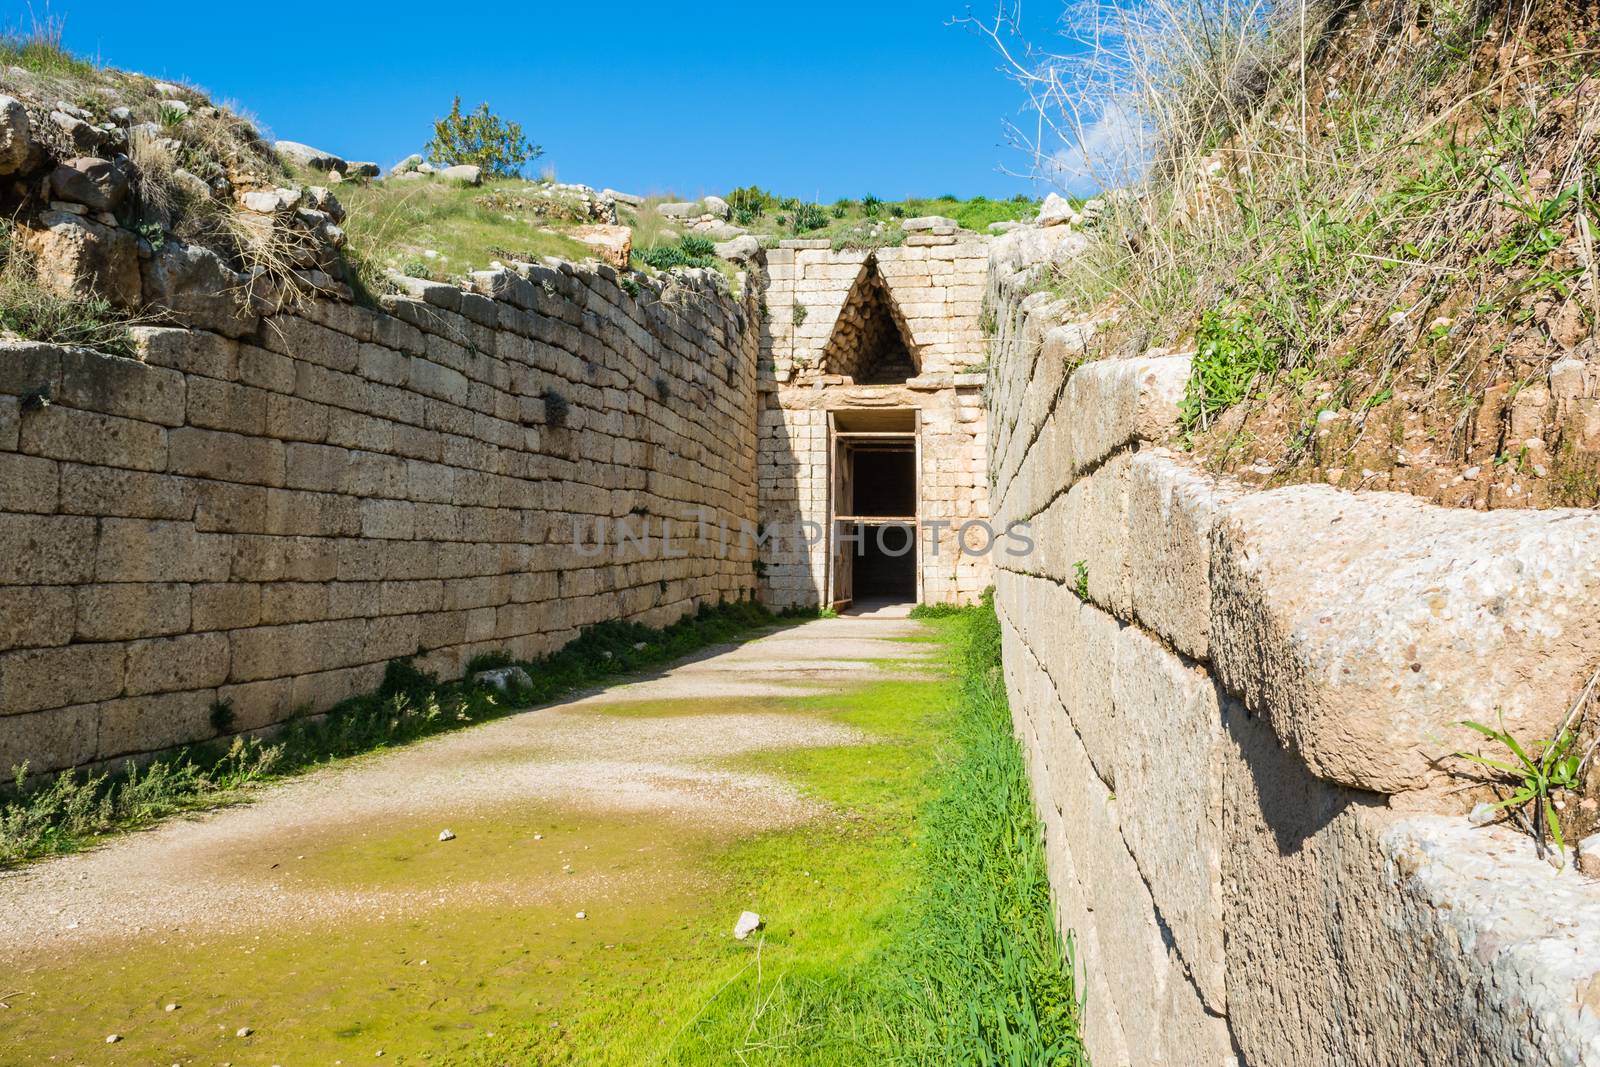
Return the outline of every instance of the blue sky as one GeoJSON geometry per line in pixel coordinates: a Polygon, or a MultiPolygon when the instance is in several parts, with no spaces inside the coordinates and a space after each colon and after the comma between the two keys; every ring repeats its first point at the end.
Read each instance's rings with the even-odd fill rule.
{"type": "MultiPolygon", "coordinates": [[[[1023,169],[1023,158],[1006,144],[1004,121],[1020,117],[1021,91],[1001,73],[989,42],[949,21],[967,11],[963,0],[864,0],[787,5],[717,2],[697,4],[531,3],[515,6],[478,3],[266,5],[164,2],[157,17],[148,5],[116,0],[55,0],[50,13],[65,18],[66,46],[111,65],[194,82],[254,113],[276,136],[387,165],[423,144],[454,93],[521,121],[561,179],[640,192],[708,193],[752,182],[801,197],[989,195],[1036,192],[1031,182],[1000,171],[1023,169]]],[[[1041,0],[1025,11],[1029,33],[1041,37],[1061,11],[1060,0],[1041,0]]],[[[992,14],[991,0],[979,0],[975,13],[992,14]]]]}

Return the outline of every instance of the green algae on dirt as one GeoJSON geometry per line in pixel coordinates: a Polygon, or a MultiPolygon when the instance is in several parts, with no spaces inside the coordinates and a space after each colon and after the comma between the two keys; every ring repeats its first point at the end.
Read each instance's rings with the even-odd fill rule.
{"type": "Polygon", "coordinates": [[[440,842],[437,818],[394,822],[347,840],[324,838],[284,843],[255,857],[253,876],[271,893],[266,874],[285,890],[381,891],[393,895],[394,911],[367,918],[339,918],[297,932],[268,927],[223,937],[131,937],[119,945],[79,952],[69,961],[28,961],[7,978],[21,992],[0,1022],[0,1062],[148,1062],[325,1063],[383,1052],[395,1063],[426,1051],[447,1057],[483,1035],[536,1021],[564,1026],[582,1005],[595,975],[643,979],[727,925],[723,909],[710,907],[723,876],[702,866],[702,857],[727,848],[727,834],[701,830],[685,819],[632,817],[538,806],[457,820],[454,840],[440,842]],[[104,1047],[104,1036],[115,1033],[123,1040],[104,1047]]]}
{"type": "MultiPolygon", "coordinates": [[[[768,775],[798,789],[820,814],[800,824],[754,832],[711,828],[679,813],[607,814],[572,805],[520,804],[453,818],[454,841],[440,842],[438,816],[410,814],[337,836],[314,835],[253,856],[262,886],[336,897],[357,890],[390,895],[397,903],[386,914],[206,939],[137,937],[113,948],[25,966],[13,981],[25,992],[0,1019],[0,1063],[26,1048],[29,1062],[301,1064],[368,1061],[465,1065],[980,1062],[941,1053],[982,1043],[959,1018],[942,1034],[929,1018],[949,1013],[935,975],[979,962],[936,958],[939,952],[986,953],[1016,939],[1042,960],[1045,976],[1014,969],[994,980],[1028,980],[1026,988],[993,988],[976,979],[953,994],[993,1001],[971,1006],[972,1018],[1016,1015],[1016,1002],[1043,995],[1040,1011],[1060,1011],[1072,988],[1042,888],[1036,832],[1002,705],[976,726],[966,722],[946,657],[905,678],[878,677],[815,695],[708,701],[590,702],[567,709],[601,717],[785,714],[852,727],[858,743],[748,751],[699,761],[713,768],[768,775]],[[989,820],[1026,858],[999,857],[1024,906],[993,888],[994,872],[950,868],[951,835],[970,834],[962,819],[989,820]],[[767,926],[747,942],[732,939],[732,920],[745,909],[760,912],[767,926]],[[1006,791],[999,801],[952,794],[985,786],[997,774],[1006,791]],[[974,907],[995,912],[971,928],[974,907]]],[[[930,629],[947,648],[964,621],[938,618],[930,629]]],[[[1017,1062],[1074,1063],[1057,1035],[1050,1058],[1017,1062]]],[[[1023,1034],[1017,1048],[1048,1047],[1023,1034]]]]}

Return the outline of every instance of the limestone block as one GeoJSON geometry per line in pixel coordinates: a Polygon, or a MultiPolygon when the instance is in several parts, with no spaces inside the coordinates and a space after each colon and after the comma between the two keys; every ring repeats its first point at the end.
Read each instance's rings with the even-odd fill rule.
{"type": "Polygon", "coordinates": [[[51,516],[0,512],[0,585],[42,585],[75,584],[90,580],[94,569],[95,520],[87,517],[51,516]]]}
{"type": "Polygon", "coordinates": [[[15,396],[0,396],[0,451],[14,451],[18,446],[20,431],[20,400],[15,396]]]}
{"type": "Polygon", "coordinates": [[[1190,374],[1191,358],[1187,356],[1140,357],[1121,360],[1100,360],[1083,365],[1069,378],[1063,399],[1069,430],[1071,469],[1080,474],[1103,462],[1109,455],[1136,440],[1161,441],[1177,423],[1177,406],[1183,395],[1190,374]]]}
{"type": "Polygon", "coordinates": [[[294,702],[293,680],[285,678],[220,686],[216,691],[216,699],[230,701],[234,714],[233,728],[237,731],[244,732],[262,729],[290,718],[298,708],[294,702]]]}
{"type": "Polygon", "coordinates": [[[1111,714],[1118,727],[1113,734],[1118,743],[1113,760],[1122,833],[1180,958],[1207,1005],[1219,1014],[1226,1008],[1220,868],[1222,801],[1222,720],[1217,694],[1211,679],[1133,627],[1118,631],[1111,714]]]}
{"type": "Polygon", "coordinates": [[[1030,532],[1037,544],[1033,558],[1038,564],[1029,567],[1030,559],[1020,560],[1020,565],[1075,588],[1078,580],[1078,563],[1085,567],[1089,599],[1124,619],[1131,615],[1131,588],[1128,554],[1128,495],[1132,457],[1124,453],[1113,458],[1091,476],[1078,481],[1030,523],[1030,532]]]}
{"type": "Polygon", "coordinates": [[[274,440],[190,427],[170,431],[170,456],[168,469],[171,473],[272,487],[282,487],[285,483],[284,444],[274,440]]]}
{"type": "Polygon", "coordinates": [[[52,460],[12,453],[0,453],[0,511],[52,514],[58,510],[59,488],[59,464],[52,460]]]}
{"type": "Polygon", "coordinates": [[[209,721],[210,707],[217,697],[214,688],[196,691],[146,695],[105,702],[96,708],[99,726],[96,758],[104,760],[130,754],[160,750],[211,737],[216,733],[209,721]]]}
{"type": "Polygon", "coordinates": [[[198,482],[188,478],[109,467],[64,463],[60,467],[60,491],[59,510],[66,514],[91,516],[186,520],[194,516],[198,499],[198,482]]]}
{"type": "Polygon", "coordinates": [[[272,394],[250,386],[198,377],[190,381],[187,393],[187,422],[192,426],[258,436],[266,433],[267,400],[272,394]]]}
{"type": "Polygon", "coordinates": [[[240,346],[232,340],[201,330],[174,327],[132,326],[129,331],[138,359],[147,364],[223,380],[234,380],[238,375],[240,346]]]}
{"type": "Polygon", "coordinates": [[[277,393],[291,393],[296,389],[297,373],[295,360],[288,356],[251,345],[241,343],[236,347],[237,379],[246,384],[277,393]]]}
{"type": "Polygon", "coordinates": [[[131,697],[154,693],[162,693],[215,687],[227,679],[229,663],[229,641],[224,633],[185,635],[130,642],[127,646],[127,665],[126,694],[131,697]]]}
{"type": "MultiPolygon", "coordinates": [[[[0,652],[22,647],[52,647],[66,644],[73,639],[74,589],[70,587],[22,585],[5,589],[0,595],[0,652]]],[[[7,769],[0,763],[0,773],[7,769]]]]}
{"type": "Polygon", "coordinates": [[[198,532],[192,524],[149,520],[110,518],[100,521],[98,542],[93,552],[83,552],[84,561],[93,560],[93,580],[101,582],[201,582],[225,580],[229,576],[231,540],[228,536],[198,532]]]}
{"type": "Polygon", "coordinates": [[[1128,559],[1133,613],[1142,625],[1155,632],[1187,656],[1203,660],[1209,657],[1211,542],[1212,531],[1223,506],[1238,497],[1238,487],[1203,474],[1163,450],[1142,450],[1132,457],[1129,476],[1128,531],[1128,559]]]}
{"type": "Polygon", "coordinates": [[[1224,508],[1213,538],[1211,651],[1219,679],[1273,726],[1319,778],[1390,793],[1422,786],[1442,773],[1429,763],[1474,740],[1456,721],[1465,718],[1504,723],[1520,739],[1548,737],[1600,658],[1600,517],[1588,511],[1499,511],[1486,513],[1440,508],[1397,493],[1350,494],[1324,486],[1299,486],[1244,496],[1224,508]]]}
{"type": "Polygon", "coordinates": [[[261,613],[261,586],[244,582],[219,582],[194,585],[191,594],[191,625],[196,632],[209,632],[259,625],[261,613]]]}
{"type": "Polygon", "coordinates": [[[27,649],[0,654],[0,716],[94,702],[116,696],[122,692],[126,654],[123,644],[79,644],[50,648],[27,649]]]}
{"type": "Polygon", "coordinates": [[[1539,862],[1521,835],[1470,826],[1465,819],[1403,815],[1385,810],[1372,796],[1313,778],[1266,724],[1242,714],[1230,715],[1225,822],[1230,1023],[1248,1063],[1371,1064],[1387,1067],[1424,1063],[1473,1064],[1585,1064],[1600,1051],[1600,1026],[1591,1005],[1600,963],[1597,904],[1592,884],[1571,870],[1558,874],[1539,862]]]}
{"type": "Polygon", "coordinates": [[[75,630],[77,639],[83,641],[111,641],[185,633],[191,627],[191,586],[179,583],[118,583],[80,586],[75,592],[75,630]]]}
{"type": "Polygon", "coordinates": [[[137,470],[158,471],[165,468],[168,460],[168,430],[153,424],[56,405],[26,414],[21,423],[20,451],[57,459],[137,470]]]}
{"type": "Polygon", "coordinates": [[[233,630],[227,634],[231,647],[230,681],[240,682],[279,677],[304,675],[361,663],[366,659],[367,620],[337,620],[233,630]]]}
{"type": "Polygon", "coordinates": [[[264,432],[266,436],[286,442],[298,441],[321,442],[329,437],[332,409],[297,397],[267,393],[264,432]]]}
{"type": "Polygon", "coordinates": [[[44,773],[77,766],[95,759],[100,710],[95,704],[52,709],[28,714],[0,715],[0,772],[8,781],[14,779],[14,770],[26,765],[29,774],[44,773]]]}
{"type": "Polygon", "coordinates": [[[369,618],[380,613],[380,582],[353,582],[341,581],[325,587],[328,618],[369,618]]]}
{"type": "Polygon", "coordinates": [[[60,405],[167,426],[180,426],[184,420],[186,387],[183,375],[177,371],[121,357],[105,355],[85,349],[63,348],[60,352],[61,382],[54,398],[60,405]]]}

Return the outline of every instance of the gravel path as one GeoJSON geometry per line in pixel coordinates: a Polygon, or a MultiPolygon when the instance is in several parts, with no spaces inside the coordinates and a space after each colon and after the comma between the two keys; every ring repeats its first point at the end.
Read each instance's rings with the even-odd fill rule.
{"type": "MultiPolygon", "coordinates": [[[[651,678],[330,768],[271,788],[249,805],[169,822],[153,830],[121,837],[98,849],[0,875],[0,960],[52,960],[94,946],[172,936],[290,929],[354,917],[397,917],[461,900],[536,901],[552,887],[554,876],[518,870],[482,873],[425,896],[377,884],[318,885],[287,877],[281,866],[319,850],[348,847],[378,827],[465,824],[475,818],[542,805],[573,811],[692,820],[694,825],[733,831],[790,826],[821,814],[817,807],[774,776],[721,768],[717,762],[757,751],[852,744],[859,735],[822,718],[760,707],[763,698],[803,696],[889,676],[881,661],[901,660],[909,671],[928,651],[919,644],[893,640],[917,632],[918,623],[877,616],[816,621],[694,659],[651,678]],[[701,702],[697,710],[627,714],[626,704],[687,699],[701,702]]],[[[604,873],[586,874],[604,894],[604,873]]]]}

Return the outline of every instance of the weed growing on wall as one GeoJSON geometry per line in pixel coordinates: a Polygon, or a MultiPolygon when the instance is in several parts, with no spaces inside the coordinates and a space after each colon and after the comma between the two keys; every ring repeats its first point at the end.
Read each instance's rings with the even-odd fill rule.
{"type": "Polygon", "coordinates": [[[1089,570],[1086,560],[1079,560],[1074,563],[1074,580],[1072,589],[1077,598],[1086,603],[1089,599],[1089,570]]]}
{"type": "Polygon", "coordinates": [[[1462,725],[1503,746],[1513,763],[1463,751],[1458,756],[1492,772],[1507,782],[1511,794],[1490,805],[1491,810],[1509,809],[1514,812],[1529,812],[1526,818],[1535,840],[1536,851],[1542,859],[1545,854],[1547,836],[1564,856],[1566,845],[1557,804],[1563,793],[1581,787],[1581,754],[1574,750],[1576,735],[1565,731],[1554,740],[1523,745],[1502,726],[1498,729],[1473,721],[1462,721],[1462,725]]]}

